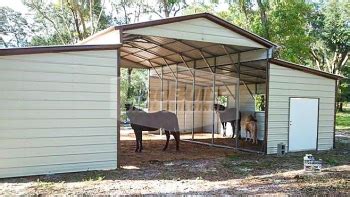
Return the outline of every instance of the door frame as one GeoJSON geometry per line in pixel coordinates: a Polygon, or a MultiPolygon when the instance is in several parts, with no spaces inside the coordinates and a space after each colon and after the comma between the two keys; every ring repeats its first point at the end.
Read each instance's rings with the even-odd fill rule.
{"type": "MultiPolygon", "coordinates": [[[[320,98],[316,97],[299,97],[293,96],[295,97],[289,97],[288,112],[288,119],[287,123],[288,127],[288,134],[287,138],[288,148],[288,153],[289,151],[289,147],[290,141],[289,137],[290,131],[290,124],[289,126],[290,118],[290,111],[291,103],[291,99],[295,98],[312,99],[317,99],[318,101],[318,108],[317,113],[318,111],[317,124],[316,141],[316,149],[314,150],[318,151],[318,146],[319,130],[319,122],[320,116],[319,118],[320,114],[320,98]]],[[[300,151],[292,151],[295,152],[302,152],[300,151]]],[[[308,150],[304,150],[302,151],[306,151],[308,150]]],[[[311,150],[313,150],[312,148],[311,150]]]]}

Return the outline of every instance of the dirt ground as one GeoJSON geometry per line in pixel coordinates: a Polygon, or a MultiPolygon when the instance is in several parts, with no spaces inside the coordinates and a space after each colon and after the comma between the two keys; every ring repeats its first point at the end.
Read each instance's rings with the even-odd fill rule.
{"type": "Polygon", "coordinates": [[[212,195],[235,194],[286,195],[290,194],[297,195],[312,195],[317,194],[350,196],[350,137],[342,132],[337,139],[337,149],[329,151],[310,152],[324,161],[324,168],[322,172],[312,173],[303,172],[303,157],[305,153],[288,154],[282,157],[249,153],[235,152],[231,149],[225,149],[181,142],[181,152],[176,152],[174,142],[170,142],[169,150],[165,152],[161,151],[165,143],[163,139],[156,139],[145,142],[145,149],[143,153],[134,153],[133,139],[125,138],[122,157],[129,158],[127,163],[122,163],[122,169],[105,171],[97,171],[26,177],[22,178],[0,179],[0,196],[7,195],[51,195],[55,194],[62,195],[95,195],[99,194],[110,195],[157,195],[161,194],[182,195],[212,195]]]}
{"type": "MultiPolygon", "coordinates": [[[[180,142],[180,151],[175,151],[175,141],[171,137],[168,148],[166,152],[162,151],[165,144],[165,135],[161,136],[152,134],[143,134],[143,145],[144,149],[142,154],[134,152],[135,148],[135,138],[133,133],[122,135],[121,140],[121,165],[137,166],[151,162],[159,162],[179,160],[188,160],[209,159],[213,159],[221,157],[226,157],[236,155],[238,154],[231,149],[227,149],[211,147],[185,142],[180,142]]],[[[234,148],[234,139],[228,138],[224,138],[217,136],[217,139],[215,139],[216,144],[229,146],[234,148]]],[[[211,134],[196,134],[196,141],[211,143],[211,134]]],[[[181,136],[181,139],[190,139],[192,134],[186,134],[181,136]]],[[[242,140],[241,144],[243,148],[247,148],[247,144],[253,144],[242,140]]],[[[257,145],[252,148],[257,149],[258,145],[257,145]]]]}

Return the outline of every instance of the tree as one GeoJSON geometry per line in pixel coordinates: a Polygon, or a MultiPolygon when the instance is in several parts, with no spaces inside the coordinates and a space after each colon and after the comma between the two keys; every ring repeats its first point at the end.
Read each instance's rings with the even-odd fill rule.
{"type": "Polygon", "coordinates": [[[298,63],[306,63],[309,58],[309,51],[310,39],[307,33],[308,22],[307,19],[312,9],[311,5],[305,2],[305,0],[286,0],[282,1],[278,0],[237,0],[232,2],[230,5],[229,10],[218,13],[220,17],[232,22],[237,25],[249,31],[251,31],[277,44],[281,47],[276,55],[277,57],[298,63]]]}
{"type": "MultiPolygon", "coordinates": [[[[349,76],[350,71],[348,62],[350,47],[350,3],[347,1],[337,1],[333,0],[323,5],[317,6],[311,17],[310,25],[312,29],[309,34],[314,38],[314,42],[311,46],[310,51],[312,58],[313,65],[318,69],[334,74],[349,76]]],[[[349,100],[349,93],[348,80],[344,81],[340,81],[337,85],[338,87],[337,102],[337,106],[338,110],[343,111],[343,102],[349,100]]]]}
{"type": "Polygon", "coordinates": [[[21,13],[17,12],[12,9],[8,7],[1,7],[0,10],[0,47],[23,47],[28,45],[28,37],[31,33],[27,20],[25,19],[21,13]]]}
{"type": "Polygon", "coordinates": [[[43,32],[42,34],[35,37],[33,39],[32,45],[44,44],[46,45],[73,44],[93,34],[97,31],[105,28],[109,26],[110,18],[105,13],[103,8],[105,0],[58,0],[51,2],[40,0],[30,0],[23,3],[35,14],[34,20],[36,25],[36,32],[43,32]]]}
{"type": "Polygon", "coordinates": [[[117,0],[112,2],[112,5],[116,13],[120,15],[116,18],[117,22],[117,24],[126,24],[135,23],[140,21],[140,17],[148,13],[148,7],[143,0],[117,0]]]}
{"type": "Polygon", "coordinates": [[[171,16],[175,16],[181,11],[185,9],[188,5],[186,2],[186,0],[158,0],[156,5],[152,6],[153,5],[148,5],[148,11],[154,13],[161,18],[168,18],[171,16]]]}
{"type": "MultiPolygon", "coordinates": [[[[309,49],[310,43],[311,45],[311,40],[308,34],[308,17],[312,10],[312,6],[303,0],[289,0],[281,1],[275,0],[271,7],[269,14],[269,22],[268,20],[269,27],[267,27],[270,40],[276,43],[281,47],[277,54],[279,58],[285,59],[289,61],[298,63],[302,64],[306,64],[310,58],[309,49]]],[[[265,32],[264,28],[262,31],[265,32]]]]}
{"type": "Polygon", "coordinates": [[[348,102],[350,101],[350,66],[348,61],[347,66],[345,66],[343,71],[341,71],[345,74],[343,75],[347,78],[345,80],[341,81],[340,85],[339,83],[339,88],[337,94],[337,108],[339,111],[343,111],[343,103],[348,102]]]}
{"type": "Polygon", "coordinates": [[[337,1],[333,0],[328,3],[322,6],[318,6],[312,14],[311,19],[310,25],[312,29],[310,33],[314,40],[314,43],[311,45],[310,52],[312,55],[314,65],[319,69],[333,74],[342,74],[349,58],[350,44],[350,4],[346,1],[337,1]]]}

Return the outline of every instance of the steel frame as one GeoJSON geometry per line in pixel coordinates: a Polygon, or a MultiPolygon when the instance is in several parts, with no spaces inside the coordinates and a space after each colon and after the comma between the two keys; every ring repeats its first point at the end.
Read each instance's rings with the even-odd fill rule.
{"type": "MultiPolygon", "coordinates": [[[[235,131],[236,135],[235,142],[235,147],[232,147],[223,145],[215,144],[215,112],[213,109],[212,120],[212,124],[211,143],[207,143],[195,141],[195,118],[196,86],[198,86],[196,79],[196,69],[203,69],[205,68],[210,70],[212,74],[212,100],[215,104],[216,96],[216,78],[217,70],[226,70],[231,76],[235,73],[238,80],[236,83],[235,96],[224,81],[223,85],[235,100],[236,109],[236,121],[238,124],[240,107],[240,85],[241,83],[246,87],[253,98],[253,94],[245,82],[246,81],[255,83],[249,80],[241,81],[241,75],[251,77],[265,79],[255,75],[253,76],[240,71],[241,65],[253,68],[253,67],[244,65],[240,62],[241,56],[241,52],[238,53],[238,60],[235,64],[230,53],[228,53],[225,45],[221,45],[229,57],[231,62],[230,64],[218,65],[216,63],[216,56],[205,57],[205,53],[210,55],[214,55],[186,43],[182,43],[191,47],[199,53],[206,65],[206,67],[197,68],[195,63],[201,59],[195,59],[173,50],[160,44],[156,47],[162,47],[179,55],[184,65],[186,66],[187,70],[178,71],[178,63],[166,57],[162,57],[158,54],[143,47],[132,44],[130,45],[139,49],[150,53],[159,56],[163,61],[165,65],[155,66],[154,64],[160,65],[158,63],[150,61],[155,58],[148,59],[136,53],[131,55],[139,56],[149,63],[151,69],[153,69],[161,81],[161,103],[160,108],[164,111],[164,79],[169,80],[173,79],[176,83],[175,98],[175,113],[178,114],[178,82],[185,82],[179,78],[179,74],[186,71],[190,73],[190,75],[185,75],[192,78],[192,140],[181,140],[188,142],[201,144],[243,151],[258,153],[262,153],[263,152],[240,148],[238,138],[238,125],[235,126],[235,131]],[[236,72],[233,70],[222,68],[220,67],[231,65],[235,68],[236,72]],[[207,58],[214,58],[214,65],[210,65],[207,58]],[[164,66],[169,68],[170,72],[164,72],[164,66]],[[193,69],[188,64],[189,60],[193,62],[193,69]],[[176,65],[176,71],[173,70],[170,64],[176,65]],[[159,73],[157,69],[160,66],[161,72],[159,73]],[[165,75],[172,74],[170,78],[165,75]],[[187,62],[185,58],[188,58],[187,62]]],[[[142,37],[145,40],[157,45],[153,39],[142,37]]],[[[266,136],[264,139],[264,143],[266,143],[266,136]]],[[[173,42],[181,42],[177,40],[173,42]]],[[[162,135],[162,131],[160,131],[160,135],[162,135]]],[[[205,79],[211,80],[208,78],[202,78],[205,79]]]]}

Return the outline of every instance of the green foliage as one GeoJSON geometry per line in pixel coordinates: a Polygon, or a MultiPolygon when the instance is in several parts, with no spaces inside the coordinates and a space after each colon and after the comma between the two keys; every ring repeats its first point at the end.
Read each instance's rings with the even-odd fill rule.
{"type": "Polygon", "coordinates": [[[203,13],[207,12],[209,13],[213,13],[214,11],[215,4],[206,4],[203,2],[196,2],[196,3],[189,5],[184,12],[186,14],[190,14],[203,13]]]}
{"type": "Polygon", "coordinates": [[[281,58],[292,62],[304,64],[310,56],[309,49],[310,41],[311,41],[307,33],[307,17],[311,11],[311,5],[306,3],[304,0],[287,0],[283,1],[276,1],[272,4],[271,9],[269,15],[270,33],[270,40],[278,44],[281,48],[278,55],[281,58]]]}
{"type": "Polygon", "coordinates": [[[130,84],[128,84],[128,74],[127,69],[122,68],[121,71],[121,78],[120,82],[121,92],[120,96],[121,98],[121,106],[124,107],[125,103],[132,103],[136,106],[142,107],[146,107],[147,103],[148,95],[148,70],[146,69],[133,69],[132,72],[131,77],[130,84]],[[130,91],[129,99],[128,97],[128,91],[130,91]]]}
{"type": "Polygon", "coordinates": [[[265,111],[265,95],[259,94],[261,95],[255,95],[255,107],[256,111],[265,111]]]}
{"type": "Polygon", "coordinates": [[[54,1],[32,0],[30,1],[24,1],[24,3],[34,15],[34,24],[32,28],[34,32],[38,32],[37,35],[34,35],[31,44],[32,46],[39,45],[56,45],[73,44],[89,36],[95,32],[107,28],[111,22],[110,16],[106,15],[102,6],[101,0],[88,1],[86,0],[58,0],[54,1]],[[93,3],[91,7],[89,2],[93,3]]]}
{"type": "Polygon", "coordinates": [[[0,48],[5,47],[23,47],[28,45],[28,40],[29,42],[28,36],[32,33],[27,21],[21,13],[17,12],[12,9],[8,7],[1,7],[0,10],[0,48]]]}
{"type": "Polygon", "coordinates": [[[218,104],[220,104],[226,107],[228,106],[228,96],[218,96],[217,99],[218,104]]]}
{"type": "Polygon", "coordinates": [[[345,111],[343,112],[337,112],[336,117],[336,129],[346,130],[350,130],[350,109],[345,109],[345,111]]]}
{"type": "Polygon", "coordinates": [[[321,40],[327,48],[331,51],[348,52],[350,49],[350,14],[350,3],[347,1],[340,1],[330,0],[327,4],[323,5],[321,4],[317,6],[313,13],[311,17],[311,24],[313,28],[310,34],[316,38],[321,40]]]}
{"type": "Polygon", "coordinates": [[[311,40],[307,33],[308,23],[307,18],[310,14],[312,9],[312,5],[307,3],[303,0],[289,0],[281,1],[277,0],[265,1],[260,1],[261,4],[252,1],[242,0],[230,5],[229,10],[218,13],[219,16],[245,29],[253,32],[279,45],[280,47],[277,54],[278,57],[286,60],[298,63],[305,63],[310,56],[309,51],[309,47],[311,40]],[[259,5],[257,7],[253,5],[259,5]]]}
{"type": "Polygon", "coordinates": [[[344,73],[344,68],[348,59],[349,55],[350,47],[350,5],[349,1],[341,0],[332,0],[324,4],[317,4],[310,17],[310,26],[312,27],[310,33],[314,40],[310,48],[312,52],[314,64],[320,69],[332,73],[336,74],[340,74],[344,73]]]}

